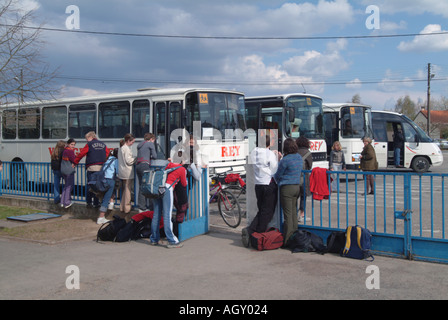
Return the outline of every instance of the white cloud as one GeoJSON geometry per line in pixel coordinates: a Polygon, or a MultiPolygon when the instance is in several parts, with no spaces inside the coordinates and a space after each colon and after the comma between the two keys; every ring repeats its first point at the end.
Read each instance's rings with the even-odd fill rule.
{"type": "MultiPolygon", "coordinates": [[[[444,51],[448,50],[448,39],[447,35],[428,35],[426,36],[416,36],[413,40],[408,42],[404,41],[399,44],[398,49],[403,52],[434,52],[444,51]]],[[[441,25],[435,24],[430,24],[425,27],[419,34],[428,34],[433,33],[448,32],[442,29],[441,25]]]]}
{"type": "Polygon", "coordinates": [[[330,42],[327,46],[327,50],[323,53],[313,50],[309,51],[305,51],[303,55],[291,57],[284,64],[286,70],[293,75],[311,75],[320,78],[330,77],[335,75],[349,67],[349,63],[345,60],[340,51],[344,50],[347,44],[346,40],[339,40],[336,42],[330,42]]]}
{"type": "MultiPolygon", "coordinates": [[[[425,13],[429,13],[443,16],[448,18],[448,1],[442,0],[386,0],[377,0],[375,4],[379,7],[382,13],[389,14],[393,14],[401,12],[405,12],[412,15],[419,15],[425,13]]],[[[369,5],[372,4],[372,0],[364,0],[361,2],[365,5],[369,5]]]]}
{"type": "MultiPolygon", "coordinates": [[[[253,93],[257,92],[264,93],[268,90],[272,92],[303,91],[302,83],[308,83],[314,81],[311,75],[304,76],[290,75],[282,65],[276,64],[266,65],[261,56],[255,55],[250,55],[244,57],[238,58],[237,61],[226,61],[224,72],[230,77],[238,80],[235,81],[252,83],[249,90],[253,93]]],[[[323,85],[314,85],[312,86],[306,86],[306,88],[309,92],[318,93],[323,92],[323,85]]]]}

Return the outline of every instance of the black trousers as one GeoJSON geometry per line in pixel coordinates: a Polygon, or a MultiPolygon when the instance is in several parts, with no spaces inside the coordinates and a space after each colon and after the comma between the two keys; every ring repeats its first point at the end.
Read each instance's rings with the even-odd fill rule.
{"type": "Polygon", "coordinates": [[[268,185],[255,185],[255,190],[257,201],[258,212],[257,214],[249,226],[248,229],[249,234],[252,234],[253,232],[257,232],[261,233],[267,231],[268,225],[272,219],[274,214],[278,198],[278,189],[277,184],[273,181],[268,185]]]}

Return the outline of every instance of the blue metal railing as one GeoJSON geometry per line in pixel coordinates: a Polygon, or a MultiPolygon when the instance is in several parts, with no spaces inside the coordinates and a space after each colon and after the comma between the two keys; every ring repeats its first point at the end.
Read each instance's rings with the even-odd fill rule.
{"type": "Polygon", "coordinates": [[[448,174],[419,174],[408,172],[386,172],[328,171],[328,182],[330,186],[331,177],[335,178],[336,185],[335,192],[330,193],[327,199],[319,201],[308,198],[303,227],[320,232],[322,236],[327,236],[331,231],[344,229],[351,225],[360,225],[370,230],[378,238],[376,250],[386,254],[403,256],[412,259],[418,259],[442,262],[448,262],[448,236],[446,232],[448,225],[446,218],[447,204],[446,182],[448,174]],[[373,175],[375,179],[373,196],[366,194],[366,175],[373,175]],[[443,244],[444,250],[440,249],[443,244]]]}
{"type": "MultiPolygon", "coordinates": [[[[0,174],[0,195],[6,195],[30,197],[49,200],[53,200],[54,196],[54,177],[50,163],[26,162],[3,162],[3,170],[0,174]]],[[[208,232],[208,171],[204,168],[200,182],[195,180],[190,176],[188,180],[188,186],[189,206],[183,223],[179,225],[179,237],[182,241],[195,236],[208,232]]],[[[86,184],[87,176],[85,168],[85,164],[79,164],[76,168],[74,186],[72,193],[72,200],[80,202],[86,200],[86,184]]],[[[138,180],[135,169],[134,181],[134,198],[133,200],[134,206],[137,202],[138,180]]],[[[115,190],[115,204],[120,203],[120,190],[115,190]]],[[[63,187],[63,179],[61,179],[61,192],[63,187]]]]}

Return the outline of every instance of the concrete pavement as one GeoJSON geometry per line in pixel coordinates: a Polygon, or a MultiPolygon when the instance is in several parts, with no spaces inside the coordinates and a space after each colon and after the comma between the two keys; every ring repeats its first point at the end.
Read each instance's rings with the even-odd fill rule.
{"type": "Polygon", "coordinates": [[[151,246],[146,239],[127,243],[98,243],[90,239],[50,245],[0,239],[0,299],[40,299],[89,300],[93,299],[232,300],[285,300],[310,299],[448,299],[448,266],[376,256],[374,262],[354,260],[331,254],[321,255],[313,253],[295,253],[282,249],[260,252],[242,247],[240,234],[212,227],[210,233],[185,241],[183,248],[168,249],[163,246],[151,246]],[[76,283],[77,272],[72,271],[68,266],[75,266],[79,272],[79,289],[67,289],[66,281],[70,286],[76,283]],[[368,290],[366,282],[379,285],[379,289],[368,290]],[[373,264],[375,273],[366,273],[367,268],[373,264]]]}

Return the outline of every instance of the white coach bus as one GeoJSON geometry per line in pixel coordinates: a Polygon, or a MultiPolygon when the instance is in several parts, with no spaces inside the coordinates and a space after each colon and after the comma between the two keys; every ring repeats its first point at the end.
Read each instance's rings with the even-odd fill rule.
{"type": "Polygon", "coordinates": [[[324,113],[325,134],[328,147],[327,151],[329,156],[334,142],[339,141],[345,156],[346,166],[348,170],[360,170],[360,156],[364,146],[362,139],[365,137],[373,138],[371,106],[352,103],[324,103],[323,109],[324,113]]]}
{"type": "MultiPolygon", "coordinates": [[[[71,137],[77,140],[78,152],[85,144],[84,136],[88,131],[95,131],[99,139],[110,148],[116,148],[125,134],[132,133],[139,142],[148,131],[154,133],[157,138],[156,145],[159,159],[167,159],[175,146],[180,145],[182,138],[171,133],[177,129],[185,129],[183,135],[194,134],[202,155],[202,160],[208,164],[211,172],[217,170],[226,171],[231,170],[243,172],[249,145],[242,135],[225,135],[226,131],[246,131],[244,94],[234,91],[211,89],[149,89],[132,92],[47,101],[4,106],[0,108],[1,125],[0,144],[0,160],[5,161],[30,162],[50,162],[50,155],[58,140],[66,140],[71,137]]],[[[136,147],[133,152],[136,156],[136,147]]]]}
{"type": "Polygon", "coordinates": [[[252,97],[246,97],[246,118],[248,127],[253,129],[257,133],[259,129],[270,130],[277,130],[278,136],[274,138],[275,144],[281,152],[283,142],[286,138],[290,137],[294,139],[304,136],[310,140],[310,149],[313,159],[313,167],[321,167],[328,168],[327,153],[327,147],[324,134],[323,119],[322,98],[309,94],[298,93],[296,94],[289,94],[252,97]]]}

